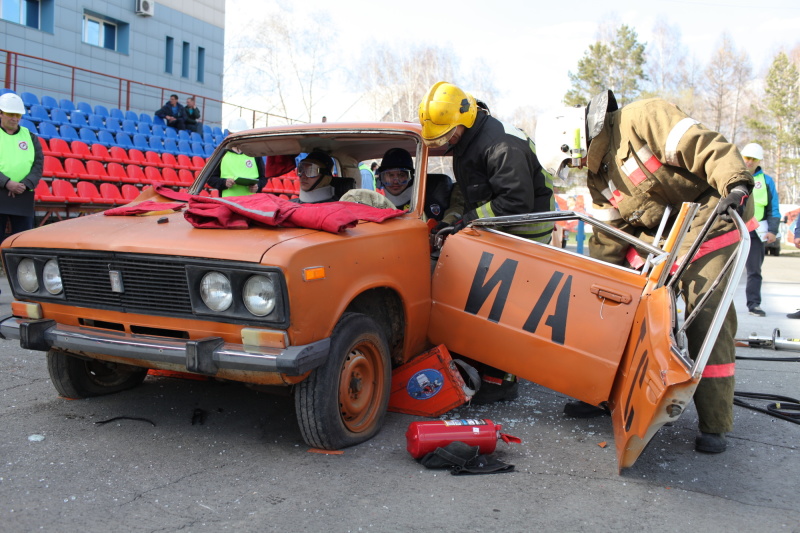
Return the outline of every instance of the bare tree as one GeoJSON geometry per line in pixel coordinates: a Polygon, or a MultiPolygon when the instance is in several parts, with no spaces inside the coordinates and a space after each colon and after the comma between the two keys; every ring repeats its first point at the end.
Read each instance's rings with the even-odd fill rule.
{"type": "Polygon", "coordinates": [[[647,85],[650,94],[671,100],[675,100],[680,94],[684,86],[687,52],[681,41],[681,33],[678,25],[671,25],[659,18],[653,29],[653,40],[648,43],[646,55],[647,59],[645,70],[649,81],[647,85]]]}
{"type": "Polygon", "coordinates": [[[737,55],[732,41],[729,34],[725,33],[722,37],[720,45],[715,52],[705,70],[703,84],[705,95],[705,105],[708,115],[705,121],[709,127],[721,132],[728,127],[728,119],[732,104],[729,94],[730,89],[734,84],[737,55]]]}

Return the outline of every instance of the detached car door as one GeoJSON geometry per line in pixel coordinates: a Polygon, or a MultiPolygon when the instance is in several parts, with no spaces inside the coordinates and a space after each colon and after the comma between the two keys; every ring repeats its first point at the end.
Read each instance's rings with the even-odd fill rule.
{"type": "Polygon", "coordinates": [[[648,278],[630,270],[556,248],[535,243],[495,230],[483,227],[469,228],[447,238],[434,271],[432,293],[433,300],[429,336],[432,342],[445,344],[451,352],[462,354],[593,405],[607,402],[612,411],[619,468],[630,467],[662,423],[679,416],[697,384],[690,374],[690,363],[678,350],[673,338],[675,310],[671,291],[663,287],[654,294],[643,294],[648,278]]]}

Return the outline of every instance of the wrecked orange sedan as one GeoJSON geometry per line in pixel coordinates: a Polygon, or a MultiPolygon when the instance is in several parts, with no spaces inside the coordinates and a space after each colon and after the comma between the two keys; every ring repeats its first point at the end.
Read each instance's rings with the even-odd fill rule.
{"type": "MultiPolygon", "coordinates": [[[[358,162],[380,158],[389,148],[402,147],[414,155],[415,177],[409,211],[379,223],[362,221],[338,233],[303,227],[251,225],[248,229],[202,229],[189,224],[182,211],[154,211],[134,216],[87,215],[14,235],[3,243],[2,257],[14,296],[13,315],[0,320],[0,335],[19,340],[22,348],[45,351],[50,376],[60,395],[86,397],[115,392],[141,384],[149,368],[187,372],[233,381],[292,388],[302,436],[308,445],[333,450],[363,442],[381,430],[390,397],[391,371],[436,344],[594,405],[606,402],[611,407],[620,469],[632,465],[659,427],[682,414],[697,384],[717,332],[710,331],[704,351],[692,361],[676,311],[675,276],[664,266],[673,263],[682,233],[694,211],[686,204],[663,249],[653,247],[582,215],[562,212],[476,220],[471,226],[446,239],[433,269],[424,197],[435,175],[430,169],[443,153],[431,152],[421,141],[419,125],[406,123],[326,124],[266,128],[233,134],[217,149],[188,192],[198,196],[227,148],[235,146],[250,156],[294,156],[317,149],[329,153],[336,163],[338,186],[348,190],[361,183],[358,162]],[[639,272],[593,260],[570,251],[524,240],[504,232],[504,228],[533,220],[565,220],[579,218],[650,253],[652,268],[639,272]]],[[[133,202],[171,202],[170,198],[150,189],[133,202]]],[[[744,258],[740,251],[731,265],[732,288],[740,276],[744,258]]],[[[726,296],[720,308],[726,308],[732,294],[722,283],[726,296]]]]}

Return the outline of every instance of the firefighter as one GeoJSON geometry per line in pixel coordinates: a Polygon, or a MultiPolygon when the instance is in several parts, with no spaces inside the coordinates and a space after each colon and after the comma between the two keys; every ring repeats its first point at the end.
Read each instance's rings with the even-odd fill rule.
{"type": "MultiPolygon", "coordinates": [[[[677,208],[684,202],[695,202],[701,206],[684,243],[685,252],[712,213],[723,213],[712,226],[707,244],[695,255],[681,282],[681,290],[686,300],[686,313],[690,313],[722,269],[738,238],[735,226],[726,214],[728,207],[733,207],[748,220],[752,219],[752,203],[747,201],[754,183],[738,150],[718,133],[706,128],[663,99],[641,100],[619,109],[612,91],[607,91],[593,98],[588,106],[567,108],[539,119],[535,138],[544,165],[551,173],[563,176],[569,166],[588,169],[588,184],[598,218],[650,243],[668,205],[677,208]]],[[[695,442],[696,451],[721,454],[727,447],[725,435],[733,429],[733,408],[736,314],[731,304],[694,397],[699,419],[699,433],[695,442]]],[[[616,264],[639,268],[645,261],[632,247],[596,231],[589,242],[590,256],[616,264]]],[[[698,354],[722,294],[717,293],[703,309],[687,331],[690,354],[698,354]]],[[[602,409],[571,401],[564,410],[570,416],[595,416],[602,413],[602,409]]]]}
{"type": "MultiPolygon", "coordinates": [[[[453,153],[453,166],[456,182],[442,220],[431,231],[437,233],[448,225],[458,231],[474,220],[479,218],[553,211],[555,203],[552,187],[552,178],[540,165],[532,141],[524,132],[491,116],[486,106],[455,85],[445,82],[438,82],[431,87],[420,103],[419,114],[423,141],[430,147],[448,146],[447,151],[453,153]]],[[[516,398],[518,393],[517,377],[485,365],[477,365],[481,375],[481,387],[471,402],[477,404],[516,398]]],[[[510,233],[546,244],[550,242],[553,229],[552,221],[515,226],[508,229],[510,233]]]]}
{"type": "MultiPolygon", "coordinates": [[[[420,103],[419,112],[423,141],[430,147],[448,146],[447,151],[453,153],[453,166],[457,185],[453,189],[450,205],[435,232],[448,225],[454,225],[456,232],[477,218],[554,211],[555,202],[552,187],[552,177],[544,170],[538,161],[533,143],[524,132],[491,116],[485,105],[480,105],[472,95],[447,82],[438,82],[431,87],[420,103]]],[[[509,232],[538,242],[549,243],[553,228],[552,221],[512,227],[509,232]]]]}

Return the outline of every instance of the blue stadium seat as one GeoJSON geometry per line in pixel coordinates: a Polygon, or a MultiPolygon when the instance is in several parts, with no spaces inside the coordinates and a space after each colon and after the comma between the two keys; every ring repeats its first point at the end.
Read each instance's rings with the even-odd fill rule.
{"type": "Polygon", "coordinates": [[[51,122],[50,116],[45,108],[40,104],[33,104],[28,113],[22,117],[34,123],[38,124],[42,122],[51,122]]]}
{"type": "Polygon", "coordinates": [[[176,155],[180,153],[178,149],[177,142],[175,139],[169,138],[165,138],[163,152],[167,152],[176,155]]]}
{"type": "Polygon", "coordinates": [[[115,133],[122,130],[121,122],[119,118],[113,116],[109,116],[105,121],[105,129],[115,133]]]}
{"type": "Polygon", "coordinates": [[[20,96],[26,108],[30,109],[32,105],[40,105],[39,99],[35,94],[28,92],[21,92],[20,96]]]}
{"type": "MultiPolygon", "coordinates": [[[[19,125],[24,127],[35,134],[40,136],[36,124],[35,124],[29,120],[22,118],[19,123],[19,125]]],[[[41,123],[39,126],[40,129],[42,124],[47,124],[49,123],[41,123]]],[[[53,128],[56,126],[49,124],[53,128]]],[[[48,140],[50,138],[45,138],[48,140]]]]}
{"type": "Polygon", "coordinates": [[[131,120],[135,123],[138,123],[139,119],[139,115],[133,111],[132,110],[128,110],[125,114],[125,119],[127,120],[131,120]]]}
{"type": "Polygon", "coordinates": [[[140,121],[137,126],[137,129],[138,133],[142,134],[148,137],[151,135],[151,124],[149,123],[142,122],[140,121]]]}
{"type": "Polygon", "coordinates": [[[111,108],[109,112],[110,117],[116,118],[119,122],[120,122],[125,119],[124,113],[119,109],[117,108],[111,108]]]}
{"type": "Polygon", "coordinates": [[[164,127],[156,124],[153,124],[151,130],[150,136],[153,137],[157,137],[162,138],[165,136],[164,127]]]}
{"type": "Polygon", "coordinates": [[[140,125],[141,123],[152,124],[153,122],[151,115],[145,113],[141,113],[139,117],[139,121],[140,125]]]}
{"type": "Polygon", "coordinates": [[[151,149],[150,148],[147,137],[143,134],[137,132],[133,137],[133,144],[135,148],[142,151],[143,153],[151,149]]]}
{"type": "Polygon", "coordinates": [[[107,148],[109,148],[116,145],[117,143],[113,133],[109,130],[100,130],[98,133],[98,138],[99,144],[101,144],[107,148]]]}
{"type": "Polygon", "coordinates": [[[131,139],[129,135],[123,131],[116,134],[116,144],[121,147],[127,150],[134,147],[131,139]]]}
{"type": "Polygon", "coordinates": [[[82,127],[79,131],[80,140],[89,145],[94,144],[99,142],[97,135],[93,130],[87,127],[82,127]]]}
{"type": "Polygon", "coordinates": [[[132,136],[138,132],[136,128],[136,123],[130,119],[126,119],[122,121],[122,131],[132,136]]]}
{"type": "Polygon", "coordinates": [[[99,116],[103,118],[104,119],[108,117],[109,117],[109,112],[108,110],[105,106],[97,104],[99,105],[95,105],[94,112],[94,114],[99,116]]]}
{"type": "Polygon", "coordinates": [[[217,126],[214,126],[212,132],[215,138],[220,137],[225,137],[221,128],[217,126]]]}
{"type": "Polygon", "coordinates": [[[165,121],[161,118],[157,116],[153,116],[153,124],[155,125],[159,125],[163,127],[166,127],[166,125],[165,121]]]}
{"type": "Polygon", "coordinates": [[[59,107],[58,101],[54,97],[47,95],[43,95],[41,100],[41,104],[48,112],[55,108],[59,107]]]}
{"type": "Polygon", "coordinates": [[[70,124],[70,120],[68,114],[64,109],[60,108],[56,108],[51,111],[50,116],[51,122],[58,126],[65,124],[70,124]]]}
{"type": "Polygon", "coordinates": [[[96,132],[102,129],[106,128],[104,120],[102,116],[97,114],[93,114],[88,117],[89,119],[89,128],[96,132]]]}
{"type": "Polygon", "coordinates": [[[164,152],[164,147],[162,143],[162,139],[160,137],[152,136],[149,139],[149,150],[160,154],[164,152]]]}
{"type": "Polygon", "coordinates": [[[191,141],[190,133],[186,130],[181,130],[179,131],[178,132],[178,139],[181,140],[191,141]]]}
{"type": "Polygon", "coordinates": [[[77,110],[84,114],[88,116],[88,115],[93,113],[93,109],[92,108],[88,103],[84,102],[78,102],[76,106],[77,110]]]}
{"type": "Polygon", "coordinates": [[[16,94],[12,89],[3,87],[4,88],[0,88],[0,95],[10,93],[14,93],[16,94]]]}
{"type": "Polygon", "coordinates": [[[202,140],[204,143],[215,144],[214,138],[212,134],[205,131],[202,137],[202,140]]]}
{"type": "MultiPolygon", "coordinates": [[[[204,154],[200,157],[204,157],[207,158],[211,156],[216,146],[213,144],[207,143],[203,143],[205,144],[202,144],[204,154]]],[[[194,149],[194,144],[193,146],[193,151],[194,149]]]]}
{"type": "Polygon", "coordinates": [[[203,138],[199,133],[195,132],[191,132],[190,135],[190,141],[193,142],[203,142],[203,138]]]}
{"type": "MultiPolygon", "coordinates": [[[[39,128],[38,135],[47,140],[54,138],[60,138],[60,135],[55,125],[51,123],[43,122],[39,124],[39,128]]],[[[32,131],[36,131],[35,127],[33,127],[33,124],[28,121],[20,121],[20,123],[32,131]],[[27,122],[32,127],[30,127],[23,122],[27,122]]]]}
{"type": "Polygon", "coordinates": [[[170,139],[179,140],[178,137],[177,131],[173,128],[169,126],[168,126],[166,127],[165,128],[165,137],[170,139]]]}
{"type": "Polygon", "coordinates": [[[178,149],[177,154],[182,154],[186,155],[190,157],[197,154],[193,154],[191,146],[189,141],[183,140],[178,140],[178,149]]]}
{"type": "Polygon", "coordinates": [[[67,142],[71,142],[76,140],[80,140],[79,136],[76,130],[70,124],[65,124],[60,126],[59,130],[60,134],[60,137],[67,141],[67,142]]]}
{"type": "Polygon", "coordinates": [[[191,152],[190,156],[195,156],[206,157],[203,146],[203,144],[199,142],[193,142],[195,143],[191,143],[191,152]]]}
{"type": "Polygon", "coordinates": [[[77,109],[75,105],[71,100],[67,99],[61,99],[59,105],[60,109],[64,111],[68,115],[77,109]]]}
{"type": "Polygon", "coordinates": [[[88,127],[87,115],[81,112],[75,112],[70,115],[70,122],[73,127],[77,130],[84,127],[88,127]]]}
{"type": "Polygon", "coordinates": [[[206,125],[208,124],[203,124],[202,126],[203,130],[203,134],[207,134],[205,133],[212,134],[213,136],[213,131],[211,127],[212,126],[206,125]]]}

